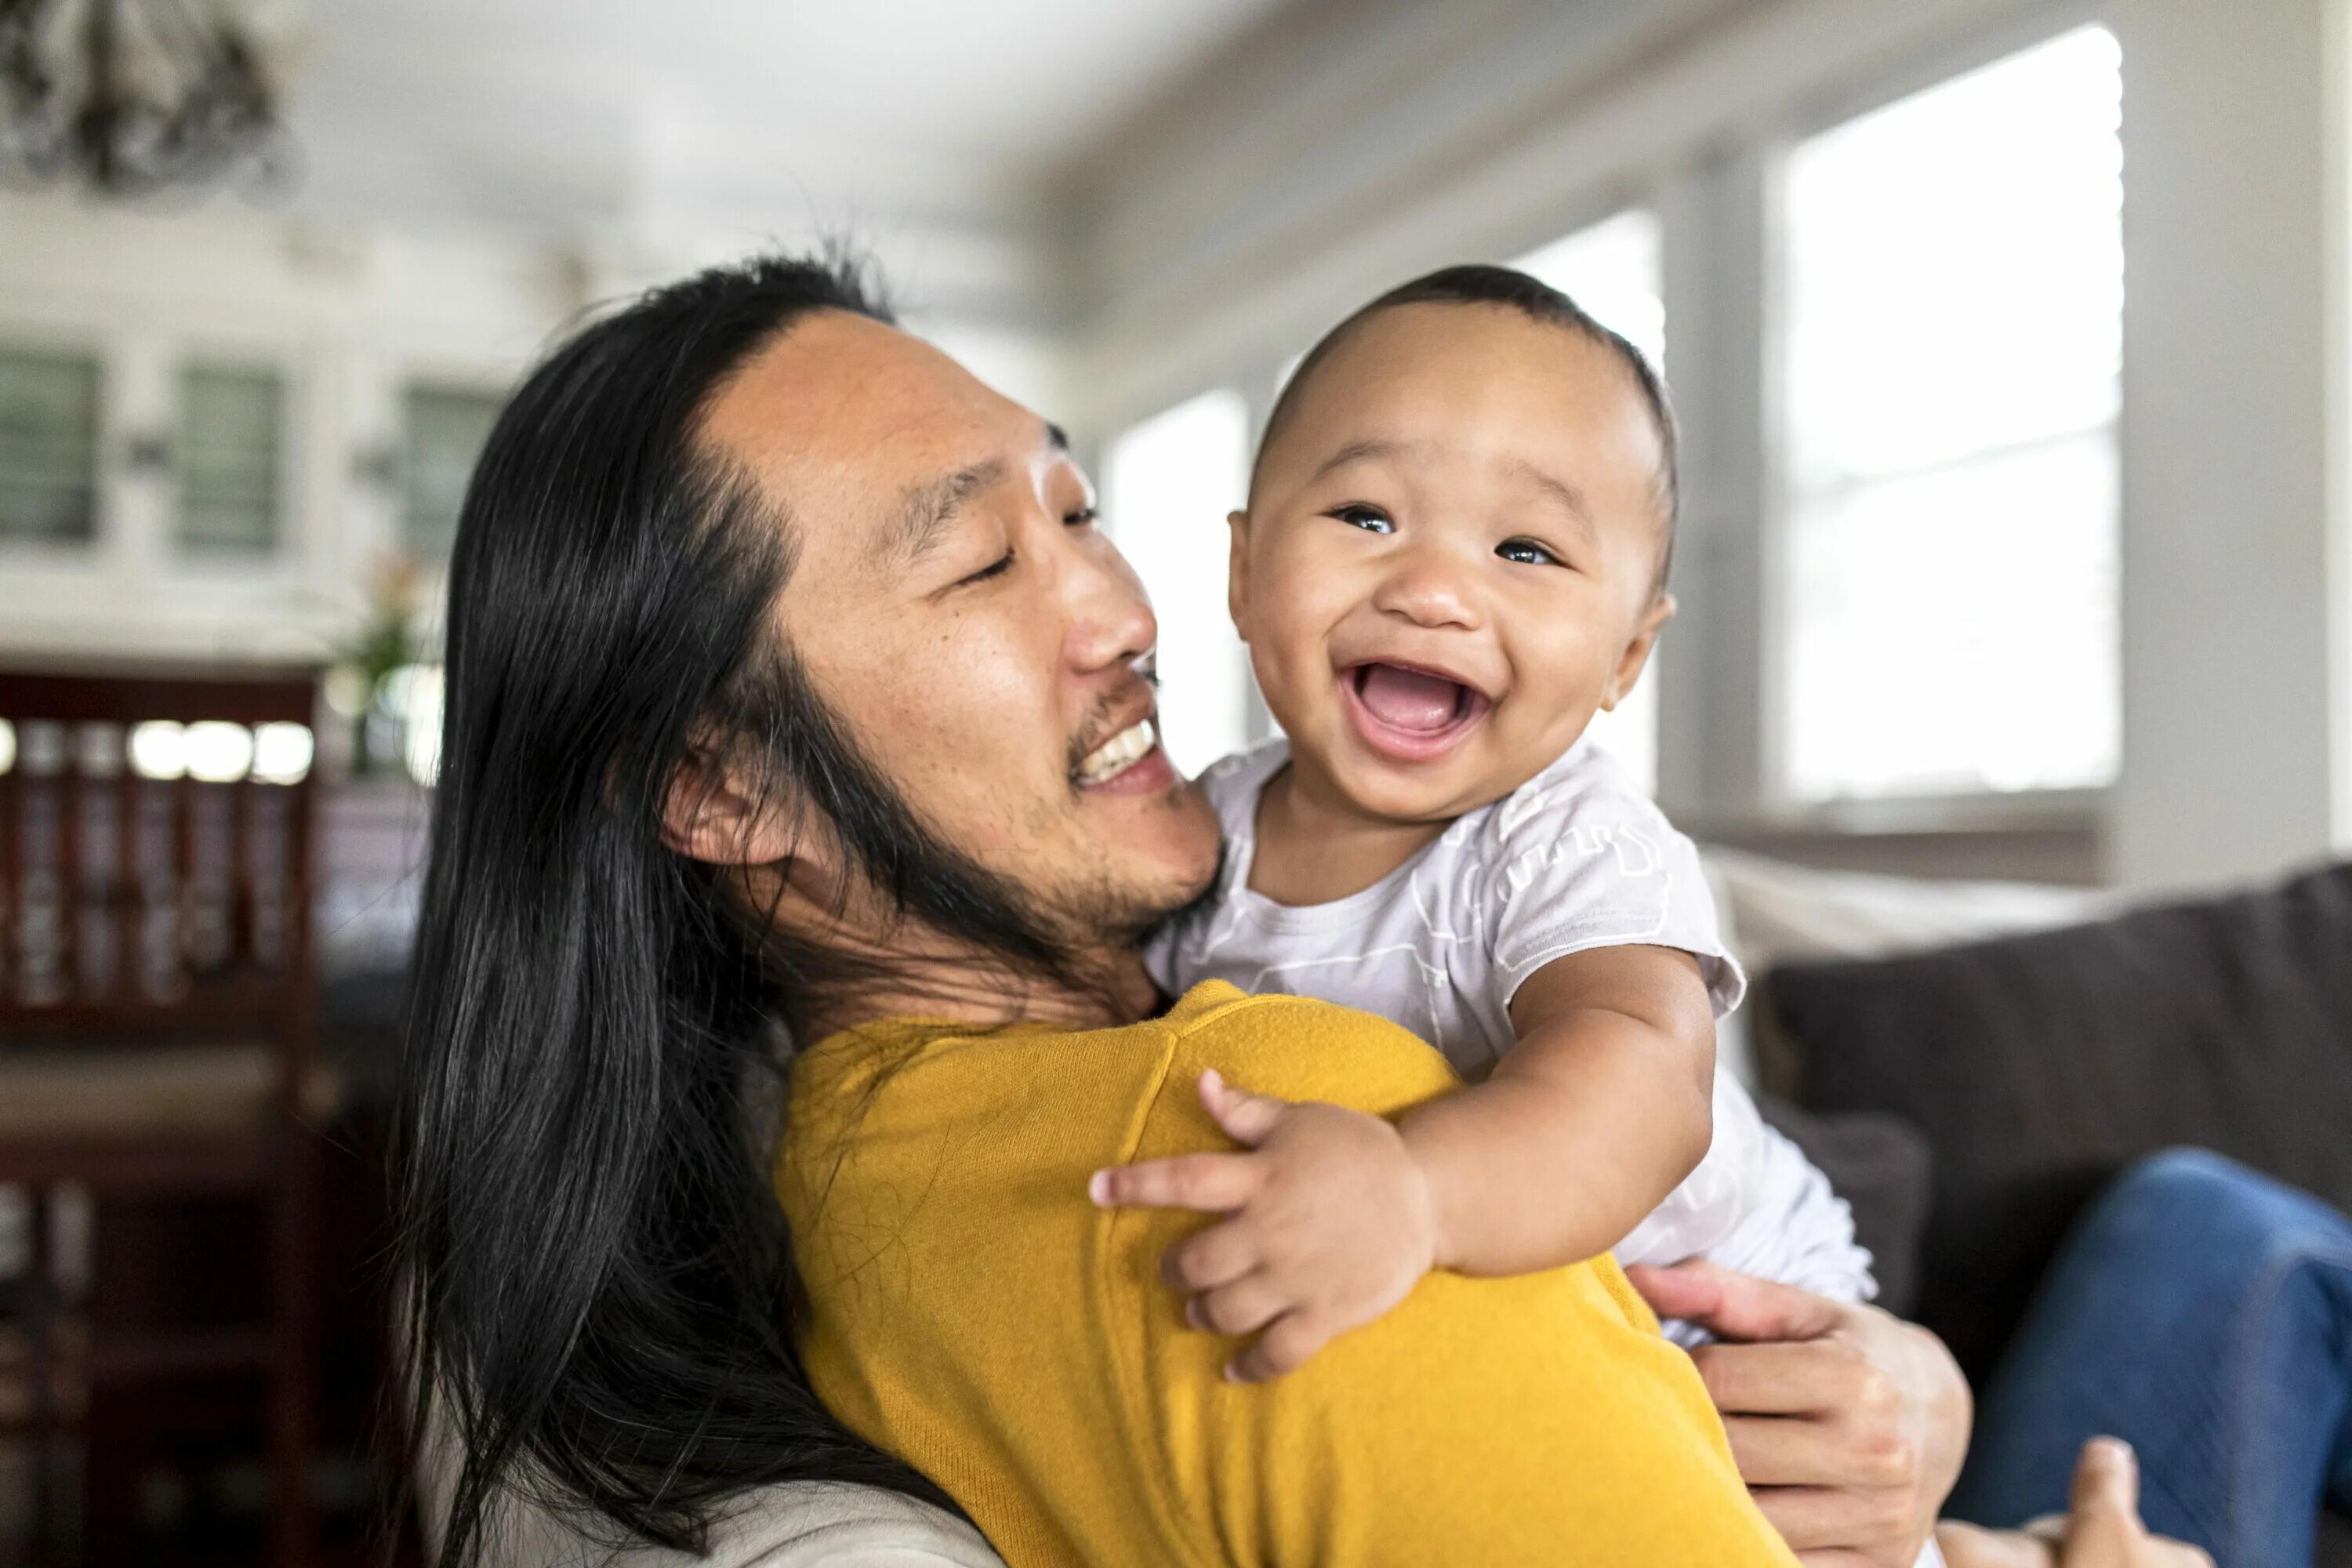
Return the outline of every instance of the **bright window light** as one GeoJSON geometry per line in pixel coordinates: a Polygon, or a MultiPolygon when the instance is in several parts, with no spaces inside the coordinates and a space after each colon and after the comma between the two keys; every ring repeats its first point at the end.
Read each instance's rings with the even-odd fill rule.
{"type": "Polygon", "coordinates": [[[1786,168],[1782,758],[1784,784],[1801,800],[2096,786],[2115,777],[2120,747],[2116,448],[2123,282],[2119,47],[2105,29],[2086,26],[1834,128],[1795,149],[1786,168]]]}
{"type": "Polygon", "coordinates": [[[0,719],[0,775],[5,775],[14,770],[16,753],[16,742],[15,728],[12,722],[5,719],[0,719]]]}
{"type": "Polygon", "coordinates": [[[131,771],[140,777],[162,781],[177,780],[188,772],[185,726],[174,721],[150,721],[132,725],[128,737],[127,749],[131,771]]]}
{"type": "Polygon", "coordinates": [[[400,721],[404,763],[414,783],[429,788],[436,779],[444,721],[445,679],[442,666],[419,664],[398,667],[385,675],[379,700],[400,721]]]}
{"type": "Polygon", "coordinates": [[[1585,734],[1622,763],[1644,793],[1654,795],[1656,789],[1659,743],[1658,673],[1663,640],[1653,652],[1639,683],[1612,710],[1596,713],[1585,734]]]}
{"type": "Polygon", "coordinates": [[[1111,443],[1105,471],[1105,519],[1111,539],[1141,577],[1158,618],[1159,704],[1164,745],[1172,763],[1188,776],[1245,743],[1251,677],[1244,647],[1233,628],[1227,606],[1228,513],[1245,500],[1249,415],[1241,395],[1228,388],[1200,395],[1130,428],[1111,443]]]}
{"type": "MultiPolygon", "coordinates": [[[[1623,211],[1549,244],[1516,260],[1514,267],[1570,295],[1591,316],[1625,337],[1657,368],[1663,365],[1665,330],[1659,223],[1654,212],[1639,208],[1623,211]]],[[[1624,764],[1645,791],[1655,793],[1659,724],[1657,702],[1659,652],[1655,651],[1638,686],[1612,710],[1597,714],[1587,734],[1624,764]]]]}
{"type": "Polygon", "coordinates": [[[299,783],[309,773],[314,758],[315,742],[309,726],[292,722],[273,722],[255,727],[253,776],[262,783],[289,785],[299,783]]]}
{"type": "Polygon", "coordinates": [[[221,784],[236,782],[247,774],[254,758],[255,745],[253,732],[244,725],[219,721],[205,721],[189,724],[184,731],[185,773],[201,782],[221,784]]]}
{"type": "Polygon", "coordinates": [[[1629,208],[1547,244],[1512,262],[1513,267],[1570,296],[1591,316],[1632,342],[1655,367],[1663,367],[1666,315],[1663,298],[1661,227],[1656,214],[1646,208],[1629,208]]]}

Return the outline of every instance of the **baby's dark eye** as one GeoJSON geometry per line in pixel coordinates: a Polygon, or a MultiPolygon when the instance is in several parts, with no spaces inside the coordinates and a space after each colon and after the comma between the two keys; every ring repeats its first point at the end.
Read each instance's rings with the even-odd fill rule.
{"type": "Polygon", "coordinates": [[[1096,507],[1090,504],[1065,514],[1063,521],[1067,527],[1077,527],[1090,525],[1097,521],[1098,514],[1096,507]]]}
{"type": "Polygon", "coordinates": [[[1497,547],[1496,553],[1504,559],[1520,563],[1538,565],[1559,565],[1565,564],[1552,552],[1534,541],[1524,539],[1511,539],[1497,547]]]}
{"type": "Polygon", "coordinates": [[[1328,515],[1359,529],[1379,534],[1390,534],[1395,531],[1394,521],[1378,508],[1361,503],[1349,503],[1330,510],[1328,515]]]}

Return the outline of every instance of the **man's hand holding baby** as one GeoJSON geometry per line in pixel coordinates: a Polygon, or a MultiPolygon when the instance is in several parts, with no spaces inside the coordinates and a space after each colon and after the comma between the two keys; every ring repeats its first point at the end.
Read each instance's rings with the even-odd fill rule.
{"type": "Polygon", "coordinates": [[[1088,1194],[1100,1205],[1184,1208],[1228,1216],[1168,1250],[1161,1269],[1167,1284],[1188,1294],[1187,1320],[1207,1331],[1258,1337],[1228,1365],[1227,1375],[1238,1381],[1262,1382],[1295,1370],[1339,1333],[1384,1315],[1444,1256],[1429,1182],[1397,1128],[1381,1118],[1328,1104],[1289,1102],[1234,1089],[1212,1070],[1200,1079],[1202,1104],[1243,1152],[1192,1154],[1107,1169],[1094,1174],[1088,1194]]]}

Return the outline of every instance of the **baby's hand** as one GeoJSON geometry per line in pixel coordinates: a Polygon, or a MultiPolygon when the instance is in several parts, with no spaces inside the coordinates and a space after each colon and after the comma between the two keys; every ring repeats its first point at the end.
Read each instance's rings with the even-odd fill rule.
{"type": "Polygon", "coordinates": [[[1328,1104],[1288,1102],[1236,1089],[1212,1069],[1200,1078],[1200,1099],[1214,1121],[1249,1152],[1187,1155],[1097,1171],[1088,1194],[1099,1206],[1180,1207],[1230,1216],[1169,1249],[1160,1272],[1170,1286],[1191,1293],[1186,1317],[1196,1327],[1234,1336],[1264,1331],[1225,1370],[1233,1381],[1264,1382],[1296,1369],[1337,1334],[1379,1317],[1399,1302],[1436,1260],[1435,1221],[1428,1184],[1394,1126],[1379,1118],[1328,1104]]]}

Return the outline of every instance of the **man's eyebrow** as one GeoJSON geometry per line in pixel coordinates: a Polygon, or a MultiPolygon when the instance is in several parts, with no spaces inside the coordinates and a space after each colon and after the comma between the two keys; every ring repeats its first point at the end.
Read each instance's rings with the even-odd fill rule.
{"type": "Polygon", "coordinates": [[[897,557],[903,567],[913,567],[941,542],[959,511],[968,501],[1004,478],[1005,467],[1000,459],[988,459],[943,477],[909,485],[902,494],[898,514],[884,542],[886,551],[897,557]]]}
{"type": "MultiPolygon", "coordinates": [[[[902,568],[914,566],[939,544],[964,503],[1003,479],[1008,469],[1001,459],[989,459],[940,479],[910,485],[902,494],[899,511],[884,542],[886,551],[897,557],[902,568]]],[[[1042,428],[1047,445],[1055,453],[1066,455],[1071,446],[1066,433],[1060,425],[1045,421],[1042,428]]]]}

